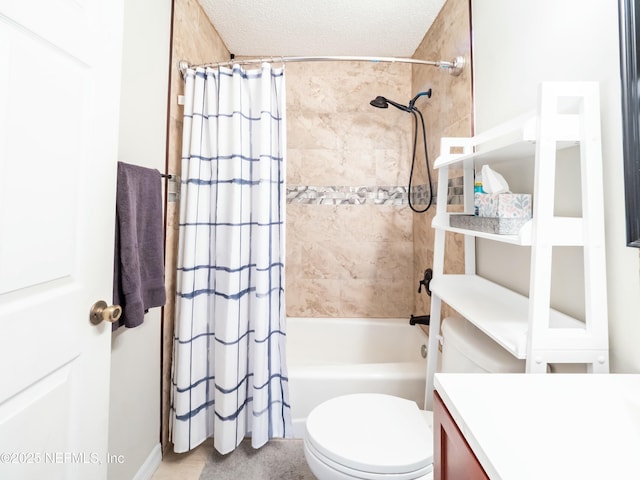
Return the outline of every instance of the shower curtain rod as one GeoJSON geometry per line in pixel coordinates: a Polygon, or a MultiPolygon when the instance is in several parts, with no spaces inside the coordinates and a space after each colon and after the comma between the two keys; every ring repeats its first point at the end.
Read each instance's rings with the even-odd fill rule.
{"type": "Polygon", "coordinates": [[[183,60],[179,61],[178,67],[183,77],[188,68],[230,66],[235,64],[244,65],[274,62],[275,63],[298,62],[331,61],[360,61],[377,63],[381,62],[392,63],[407,63],[419,65],[424,65],[435,66],[442,69],[455,76],[459,75],[464,67],[465,61],[464,57],[458,56],[451,61],[432,61],[409,58],[393,57],[343,56],[278,56],[274,57],[268,57],[244,59],[233,59],[229,61],[196,65],[191,65],[187,62],[183,60]]]}

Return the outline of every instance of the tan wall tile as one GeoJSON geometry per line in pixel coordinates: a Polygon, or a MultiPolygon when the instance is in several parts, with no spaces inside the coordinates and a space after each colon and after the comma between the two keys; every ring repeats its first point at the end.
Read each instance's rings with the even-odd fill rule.
{"type": "Polygon", "coordinates": [[[341,281],[337,280],[292,278],[289,274],[286,277],[286,300],[288,316],[293,317],[337,317],[341,316],[338,299],[340,298],[341,281]]]}

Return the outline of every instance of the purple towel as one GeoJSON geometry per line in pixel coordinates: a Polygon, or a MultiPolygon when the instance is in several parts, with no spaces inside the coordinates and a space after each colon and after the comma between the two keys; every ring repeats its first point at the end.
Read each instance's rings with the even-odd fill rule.
{"type": "Polygon", "coordinates": [[[123,325],[130,328],[138,326],[143,322],[145,312],[150,308],[164,305],[166,301],[166,294],[164,282],[163,220],[162,209],[161,174],[156,170],[118,162],[116,205],[116,227],[114,259],[114,272],[113,303],[121,306],[123,310],[121,318],[113,324],[113,331],[123,325]]]}

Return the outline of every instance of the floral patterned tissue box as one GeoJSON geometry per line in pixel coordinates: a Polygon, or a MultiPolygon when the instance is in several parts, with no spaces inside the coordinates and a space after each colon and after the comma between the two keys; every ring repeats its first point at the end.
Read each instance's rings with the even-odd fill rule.
{"type": "Polygon", "coordinates": [[[477,208],[478,216],[483,217],[514,218],[531,218],[531,194],[525,194],[503,193],[497,194],[475,193],[475,204],[477,208]]]}

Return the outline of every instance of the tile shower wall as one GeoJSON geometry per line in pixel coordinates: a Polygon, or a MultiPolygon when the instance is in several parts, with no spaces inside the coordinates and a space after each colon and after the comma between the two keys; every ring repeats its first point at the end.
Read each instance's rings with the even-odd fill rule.
{"type": "Polygon", "coordinates": [[[406,203],[406,184],[408,179],[412,129],[412,116],[393,108],[377,109],[368,104],[378,94],[405,104],[411,97],[411,66],[406,64],[369,64],[358,62],[287,63],[287,126],[288,143],[287,184],[288,188],[286,282],[288,316],[367,317],[408,316],[413,310],[413,248],[412,215],[406,203]]]}
{"type": "MultiPolygon", "coordinates": [[[[413,95],[430,87],[434,93],[429,100],[423,101],[423,96],[416,104],[425,116],[431,166],[440,153],[440,137],[472,136],[472,82],[471,61],[470,0],[447,0],[438,16],[415,53],[413,58],[451,60],[457,56],[463,56],[467,63],[461,75],[456,77],[422,67],[413,66],[412,83],[413,95]]],[[[433,265],[433,253],[434,237],[431,225],[435,211],[434,207],[427,214],[421,215],[415,214],[413,223],[414,259],[414,287],[423,276],[425,269],[433,265]]],[[[464,273],[464,256],[463,239],[460,235],[448,233],[446,236],[445,273],[464,273]]],[[[462,211],[460,194],[461,176],[462,172],[451,169],[450,176],[449,211],[462,211]]],[[[430,297],[414,288],[415,302],[415,314],[425,314],[430,312],[430,297]]],[[[443,314],[448,315],[452,311],[443,304],[443,314]]],[[[424,161],[418,161],[417,165],[423,169],[424,161]]],[[[434,181],[437,181],[437,171],[433,171],[434,181]]]]}

